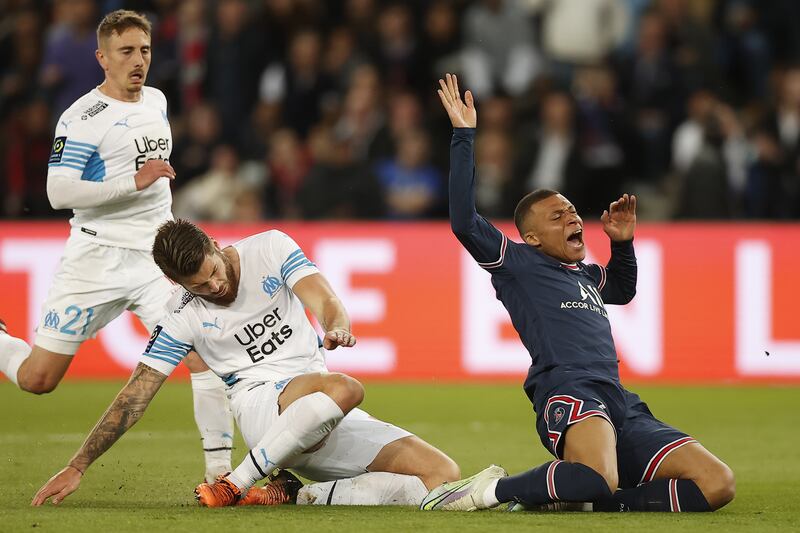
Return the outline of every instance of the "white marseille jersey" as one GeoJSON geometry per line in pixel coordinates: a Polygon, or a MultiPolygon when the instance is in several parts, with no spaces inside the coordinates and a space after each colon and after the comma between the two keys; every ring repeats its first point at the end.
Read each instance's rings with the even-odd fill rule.
{"type": "Polygon", "coordinates": [[[241,270],[237,298],[230,306],[220,306],[180,290],[168,305],[165,317],[154,330],[141,362],[165,374],[169,375],[190,350],[194,349],[212,370],[229,385],[254,381],[274,381],[306,373],[325,371],[325,362],[317,334],[307,317],[302,304],[292,291],[293,285],[302,278],[320,272],[289,236],[277,230],[271,230],[242,240],[233,245],[238,252],[241,270]]]}
{"type": "MultiPolygon", "coordinates": [[[[124,102],[107,97],[96,88],[79,99],[62,114],[56,127],[55,138],[48,166],[48,177],[56,175],[76,180],[100,182],[131,178],[150,159],[169,159],[172,148],[172,137],[167,115],[166,97],[157,89],[144,86],[140,102],[124,102]]],[[[75,209],[71,221],[72,235],[88,237],[101,244],[150,251],[158,225],[171,218],[171,194],[168,179],[159,179],[149,187],[113,202],[96,207],[75,209]]]]}

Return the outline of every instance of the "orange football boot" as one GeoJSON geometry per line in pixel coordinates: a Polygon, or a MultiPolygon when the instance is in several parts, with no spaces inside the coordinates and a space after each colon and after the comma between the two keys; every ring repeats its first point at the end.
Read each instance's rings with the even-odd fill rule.
{"type": "Polygon", "coordinates": [[[241,498],[242,494],[239,488],[226,477],[223,475],[218,477],[213,484],[203,483],[197,486],[195,490],[195,496],[200,506],[211,507],[215,507],[234,506],[241,498]]]}
{"type": "Polygon", "coordinates": [[[280,470],[273,476],[269,476],[269,483],[262,487],[251,487],[247,493],[238,501],[236,505],[277,505],[296,502],[298,490],[304,485],[299,479],[289,472],[285,470],[280,470]]]}

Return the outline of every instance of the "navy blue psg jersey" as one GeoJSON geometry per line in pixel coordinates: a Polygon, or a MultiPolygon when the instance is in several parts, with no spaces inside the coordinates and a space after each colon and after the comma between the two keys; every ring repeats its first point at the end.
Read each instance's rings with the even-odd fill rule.
{"type": "Polygon", "coordinates": [[[533,403],[536,393],[544,394],[563,383],[586,379],[619,384],[618,362],[605,304],[626,304],[635,294],[637,270],[632,241],[611,243],[611,259],[606,266],[582,263],[566,264],[541,252],[533,246],[513,242],[475,211],[475,169],[473,159],[473,143],[475,130],[471,128],[455,128],[451,145],[451,170],[449,182],[450,216],[452,229],[459,240],[480,266],[489,272],[497,297],[507,309],[513,324],[533,360],[524,388],[533,403]]]}

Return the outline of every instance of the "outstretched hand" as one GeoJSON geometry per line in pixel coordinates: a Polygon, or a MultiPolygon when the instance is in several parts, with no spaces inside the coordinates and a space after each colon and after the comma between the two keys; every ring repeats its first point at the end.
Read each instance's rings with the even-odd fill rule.
{"type": "Polygon", "coordinates": [[[464,95],[464,101],[462,102],[459,90],[457,76],[448,72],[445,76],[446,80],[439,79],[440,88],[437,92],[448,115],[454,128],[475,128],[477,123],[477,114],[472,93],[468,89],[464,95]]]}
{"type": "Polygon", "coordinates": [[[32,506],[39,506],[45,503],[52,496],[52,503],[56,505],[62,501],[70,494],[77,490],[81,482],[82,472],[71,466],[67,466],[54,476],[43,486],[39,490],[34,497],[31,503],[32,506]]]}
{"type": "Polygon", "coordinates": [[[334,329],[327,332],[323,340],[323,347],[327,350],[333,350],[339,346],[350,347],[354,346],[356,343],[356,337],[349,332],[343,329],[334,329]]]}
{"type": "Polygon", "coordinates": [[[636,196],[626,194],[610,204],[609,209],[604,211],[601,217],[604,231],[612,241],[627,241],[633,238],[636,222],[636,196]]]}

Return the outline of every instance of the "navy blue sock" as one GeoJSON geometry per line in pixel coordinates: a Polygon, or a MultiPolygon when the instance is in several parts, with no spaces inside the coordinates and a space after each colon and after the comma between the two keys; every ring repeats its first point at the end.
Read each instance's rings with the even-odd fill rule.
{"type": "Polygon", "coordinates": [[[618,490],[612,497],[594,501],[593,511],[604,511],[617,512],[621,511],[704,512],[712,511],[709,504],[694,481],[681,479],[657,479],[634,488],[618,490]]]}
{"type": "Polygon", "coordinates": [[[500,502],[507,502],[514,501],[530,505],[537,505],[557,501],[587,502],[611,498],[611,492],[604,478],[594,470],[582,464],[565,462],[560,460],[547,463],[526,472],[513,476],[502,478],[498,481],[495,495],[500,502]]]}

